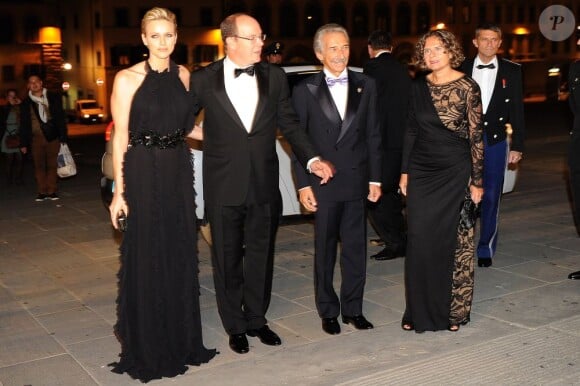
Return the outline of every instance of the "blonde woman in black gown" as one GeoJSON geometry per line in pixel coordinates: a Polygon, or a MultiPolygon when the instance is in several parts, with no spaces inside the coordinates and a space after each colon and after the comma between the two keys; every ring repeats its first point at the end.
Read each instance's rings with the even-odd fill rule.
{"type": "Polygon", "coordinates": [[[413,82],[408,124],[404,145],[400,187],[403,194],[407,196],[408,240],[405,269],[406,308],[401,328],[418,332],[442,330],[458,331],[460,325],[468,322],[471,305],[473,284],[473,229],[467,230],[459,227],[460,211],[468,192],[476,205],[483,196],[482,179],[483,149],[481,121],[482,111],[480,92],[477,83],[454,68],[459,66],[465,57],[453,33],[443,30],[437,30],[426,33],[417,44],[415,53],[418,64],[429,73],[413,82]]]}
{"type": "Polygon", "coordinates": [[[142,21],[142,39],[149,52],[148,59],[118,73],[114,82],[111,105],[115,128],[113,143],[113,156],[115,190],[110,209],[112,225],[118,229],[117,215],[123,210],[127,216],[127,228],[121,246],[121,264],[115,333],[121,344],[120,360],[113,364],[113,372],[126,373],[143,382],[184,373],[189,365],[198,365],[209,361],[215,354],[215,350],[207,350],[203,345],[200,316],[196,224],[193,183],[193,171],[189,150],[184,140],[185,136],[202,139],[201,129],[194,125],[194,116],[189,91],[189,71],[169,60],[177,38],[175,15],[164,8],[153,8],[146,13],[142,21]]]}

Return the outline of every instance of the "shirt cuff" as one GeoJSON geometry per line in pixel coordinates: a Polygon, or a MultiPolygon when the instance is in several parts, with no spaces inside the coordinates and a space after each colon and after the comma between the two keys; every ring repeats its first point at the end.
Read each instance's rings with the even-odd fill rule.
{"type": "Polygon", "coordinates": [[[381,182],[378,182],[370,181],[369,184],[379,186],[379,187],[381,186],[381,182]]]}
{"type": "Polygon", "coordinates": [[[306,168],[309,173],[313,173],[312,172],[310,168],[313,162],[318,161],[320,161],[320,157],[317,156],[312,158],[307,162],[306,168]]]}

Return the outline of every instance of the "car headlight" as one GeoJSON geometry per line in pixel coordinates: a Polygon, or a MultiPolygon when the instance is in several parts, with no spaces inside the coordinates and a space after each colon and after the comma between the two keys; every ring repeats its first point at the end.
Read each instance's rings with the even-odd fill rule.
{"type": "Polygon", "coordinates": [[[91,116],[89,114],[85,114],[84,113],[83,118],[88,118],[91,116]]]}

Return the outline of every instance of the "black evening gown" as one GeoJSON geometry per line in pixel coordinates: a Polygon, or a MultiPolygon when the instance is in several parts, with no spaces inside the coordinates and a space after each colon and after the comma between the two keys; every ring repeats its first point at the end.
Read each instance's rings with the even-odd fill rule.
{"type": "Polygon", "coordinates": [[[454,314],[461,315],[465,319],[457,320],[451,313],[451,303],[454,296],[460,297],[458,301],[468,308],[471,304],[471,296],[464,287],[460,295],[452,291],[454,277],[465,278],[465,274],[473,276],[473,231],[469,240],[458,233],[460,211],[470,182],[479,187],[482,183],[483,147],[481,129],[481,101],[479,87],[471,78],[465,76],[451,82],[440,85],[431,84],[424,76],[413,82],[408,125],[405,139],[402,172],[408,174],[407,199],[408,239],[405,269],[406,310],[402,320],[406,323],[411,323],[417,331],[431,331],[447,329],[450,323],[456,324],[468,321],[469,313],[455,309],[461,305],[454,304],[454,314]],[[454,275],[455,266],[472,271],[454,275]],[[471,249],[471,256],[466,255],[464,248],[471,249]],[[457,263],[456,257],[467,261],[457,263]]]}
{"type": "Polygon", "coordinates": [[[129,147],[124,160],[125,197],[129,210],[127,225],[121,247],[121,268],[118,275],[119,287],[115,332],[122,349],[119,362],[112,364],[114,373],[126,373],[143,382],[184,373],[189,365],[198,365],[209,361],[215,354],[215,350],[208,350],[203,346],[200,314],[196,222],[193,181],[193,169],[188,148],[183,139],[185,134],[193,128],[194,120],[190,96],[178,76],[179,67],[172,62],[168,71],[157,73],[146,64],[147,74],[132,101],[129,124],[129,147]]]}

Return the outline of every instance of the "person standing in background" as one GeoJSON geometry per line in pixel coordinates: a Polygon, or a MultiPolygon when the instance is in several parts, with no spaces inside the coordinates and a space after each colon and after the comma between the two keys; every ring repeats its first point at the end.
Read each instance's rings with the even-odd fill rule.
{"type": "Polygon", "coordinates": [[[381,185],[382,195],[377,203],[368,202],[368,215],[372,225],[384,244],[384,249],[370,257],[376,260],[388,260],[404,256],[406,249],[406,236],[405,225],[402,211],[403,207],[399,187],[403,139],[406,124],[408,104],[411,82],[407,69],[392,54],[392,38],[390,33],[379,30],[372,32],[368,39],[368,52],[371,59],[365,64],[363,73],[375,79],[377,90],[377,116],[380,126],[382,150],[382,170],[381,185]]]}
{"type": "Polygon", "coordinates": [[[22,171],[22,155],[19,144],[17,147],[7,147],[7,136],[16,136],[20,141],[20,117],[21,113],[20,108],[21,100],[18,98],[16,89],[9,89],[6,94],[8,104],[0,109],[0,133],[4,133],[1,139],[1,152],[5,154],[6,160],[6,181],[7,185],[14,184],[23,184],[22,171]]]}
{"type": "Polygon", "coordinates": [[[275,41],[270,44],[264,48],[264,55],[267,62],[271,64],[275,64],[280,65],[283,60],[283,50],[284,46],[281,42],[275,41]]]}
{"type": "Polygon", "coordinates": [[[61,143],[67,143],[67,129],[66,118],[60,95],[50,92],[44,87],[41,78],[37,75],[31,75],[28,79],[28,94],[21,105],[21,150],[23,154],[30,152],[33,160],[38,193],[35,201],[58,200],[57,187],[57,158],[61,143]]]}
{"type": "Polygon", "coordinates": [[[523,88],[521,66],[497,55],[502,42],[502,35],[500,27],[491,23],[485,23],[476,28],[473,43],[478,52],[476,58],[466,60],[461,67],[462,71],[473,78],[480,86],[483,109],[484,151],[485,155],[484,162],[483,180],[485,193],[481,206],[481,217],[480,236],[477,248],[478,266],[487,267],[492,266],[492,259],[495,254],[498,240],[499,212],[505,172],[507,164],[517,164],[523,157],[525,123],[524,119],[523,88]],[[513,132],[510,146],[506,136],[506,123],[511,123],[513,132]]]}
{"type": "Polygon", "coordinates": [[[348,70],[347,66],[350,52],[349,36],[342,26],[330,23],[319,28],[314,37],[314,52],[323,65],[323,70],[305,79],[294,88],[292,102],[302,125],[317,150],[336,167],[336,176],[326,185],[317,184],[317,179],[307,174],[298,162],[294,163],[300,201],[306,209],[315,213],[315,237],[314,276],[315,300],[323,331],[332,335],[341,333],[337,318],[340,313],[344,324],[351,324],[357,329],[373,329],[372,325],[362,313],[367,261],[366,220],[366,201],[377,202],[381,195],[381,139],[377,117],[377,107],[375,82],[368,76],[348,70]],[[341,286],[339,298],[334,290],[333,279],[339,241],[340,247],[341,286]]]}
{"type": "MultiPolygon", "coordinates": [[[[570,183],[573,197],[574,209],[574,217],[576,226],[580,228],[580,61],[576,61],[570,65],[568,80],[568,85],[570,93],[569,98],[569,104],[573,114],[574,118],[571,134],[571,139],[569,151],[569,157],[568,162],[570,174],[570,183]]],[[[569,278],[575,280],[580,280],[580,271],[576,271],[569,274],[569,278]]]]}

